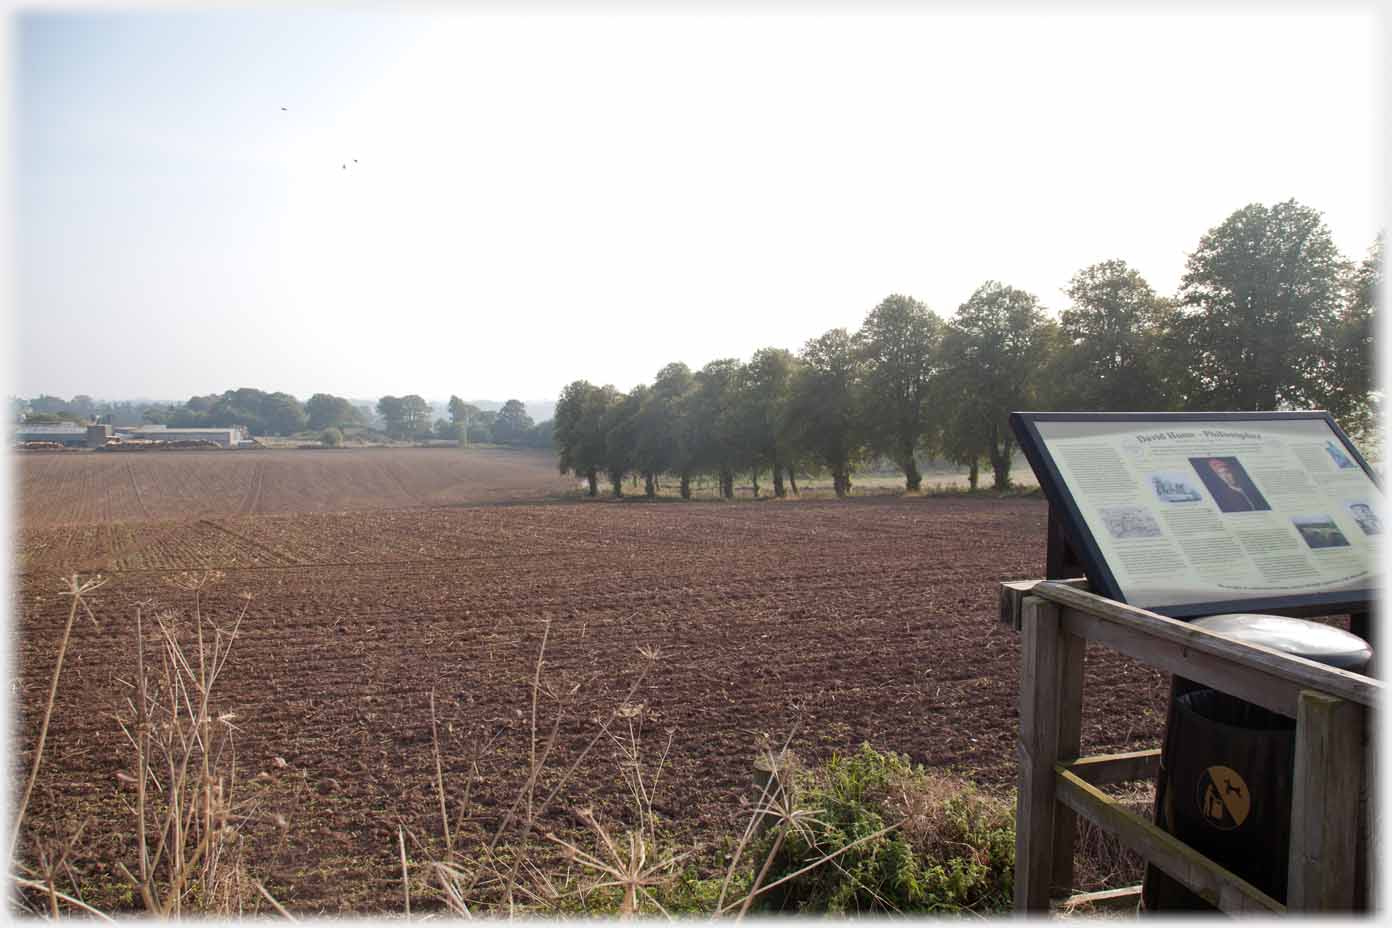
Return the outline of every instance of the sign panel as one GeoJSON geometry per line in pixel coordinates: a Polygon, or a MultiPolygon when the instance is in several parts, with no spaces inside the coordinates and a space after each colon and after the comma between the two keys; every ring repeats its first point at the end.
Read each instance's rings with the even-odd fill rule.
{"type": "Polygon", "coordinates": [[[1385,529],[1382,494],[1372,470],[1326,412],[1296,413],[1014,413],[1010,421],[1040,483],[1079,553],[1094,589],[1105,596],[1175,617],[1322,605],[1339,606],[1370,602],[1380,584],[1379,557],[1385,529]]]}

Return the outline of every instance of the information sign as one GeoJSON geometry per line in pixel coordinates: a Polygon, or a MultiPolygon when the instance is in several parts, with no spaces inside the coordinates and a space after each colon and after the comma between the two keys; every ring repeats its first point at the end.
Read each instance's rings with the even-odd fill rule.
{"type": "Polygon", "coordinates": [[[1013,413],[1010,423],[1096,593],[1174,617],[1328,607],[1330,612],[1366,610],[1380,584],[1379,555],[1385,527],[1382,495],[1376,475],[1331,417],[1323,412],[1273,413],[1013,413]]]}

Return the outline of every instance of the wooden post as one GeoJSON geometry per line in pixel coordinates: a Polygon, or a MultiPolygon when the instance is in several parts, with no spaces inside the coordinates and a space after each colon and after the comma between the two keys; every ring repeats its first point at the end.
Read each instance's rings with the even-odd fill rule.
{"type": "Polygon", "coordinates": [[[1055,764],[1058,758],[1060,729],[1061,675],[1064,657],[1058,606],[1036,597],[1027,597],[1023,607],[1022,628],[1023,642],[1020,678],[1018,764],[1019,777],[1016,830],[1015,910],[1022,912],[1047,912],[1053,872],[1055,800],[1055,764]]]}
{"type": "Polygon", "coordinates": [[[1046,579],[1066,579],[1083,576],[1085,572],[1078,557],[1065,532],[1062,519],[1051,504],[1049,511],[1046,534],[1046,579]]]}
{"type": "MultiPolygon", "coordinates": [[[[1082,703],[1086,641],[1080,637],[1063,632],[1060,627],[1060,695],[1058,707],[1058,738],[1057,755],[1062,762],[1070,762],[1079,758],[1081,745],[1082,703]]],[[[1053,826],[1052,894],[1058,896],[1070,896],[1073,892],[1074,860],[1077,815],[1071,808],[1056,803],[1053,826]]]]}
{"type": "Polygon", "coordinates": [[[1351,911],[1355,900],[1356,829],[1359,813],[1359,793],[1364,770],[1362,738],[1362,708],[1356,704],[1307,689],[1300,693],[1296,729],[1287,905],[1290,912],[1351,911]]]}
{"type": "Polygon", "coordinates": [[[1382,859],[1382,826],[1378,784],[1380,780],[1379,768],[1379,721],[1373,712],[1364,710],[1363,741],[1364,778],[1363,782],[1361,818],[1358,823],[1361,858],[1359,864],[1363,890],[1357,901],[1360,911],[1381,912],[1384,896],[1377,865],[1382,859]]]}

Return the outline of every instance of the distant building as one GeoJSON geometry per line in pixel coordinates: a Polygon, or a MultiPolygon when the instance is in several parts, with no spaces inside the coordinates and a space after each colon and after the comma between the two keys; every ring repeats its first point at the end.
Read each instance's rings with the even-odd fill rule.
{"type": "Polygon", "coordinates": [[[72,447],[102,448],[111,439],[129,440],[178,441],[200,440],[213,442],[224,448],[235,448],[244,444],[254,444],[247,436],[245,428],[241,426],[206,428],[173,428],[160,425],[146,425],[130,427],[114,427],[110,425],[87,425],[66,423],[54,425],[15,425],[11,444],[20,444],[33,441],[53,442],[72,447]]]}
{"type": "Polygon", "coordinates": [[[51,425],[29,425],[21,424],[14,426],[12,444],[19,444],[34,441],[55,442],[66,446],[81,447],[87,443],[87,426],[71,423],[51,425]]]}
{"type": "Polygon", "coordinates": [[[223,447],[234,448],[246,441],[245,428],[241,426],[206,428],[200,427],[179,428],[160,425],[144,425],[144,426],[116,429],[115,437],[147,440],[170,441],[202,440],[214,442],[223,447]]]}

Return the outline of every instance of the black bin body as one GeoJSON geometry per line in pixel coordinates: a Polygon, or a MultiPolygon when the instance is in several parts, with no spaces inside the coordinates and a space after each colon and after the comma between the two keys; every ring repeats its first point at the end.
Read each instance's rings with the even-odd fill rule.
{"type": "MultiPolygon", "coordinates": [[[[1156,796],[1155,823],[1282,903],[1286,900],[1293,777],[1295,720],[1177,676],[1173,682],[1156,796]]],[[[1365,671],[1373,655],[1363,639],[1333,627],[1302,620],[1270,616],[1235,614],[1195,620],[1193,624],[1214,632],[1354,672],[1365,671]]],[[[1211,911],[1217,908],[1154,866],[1147,866],[1141,899],[1146,910],[1211,911]]]]}

